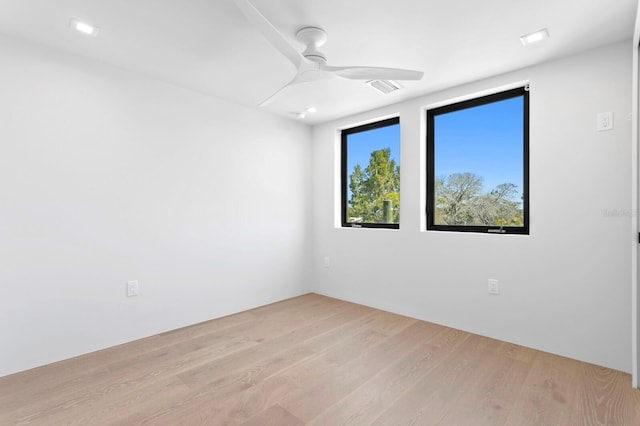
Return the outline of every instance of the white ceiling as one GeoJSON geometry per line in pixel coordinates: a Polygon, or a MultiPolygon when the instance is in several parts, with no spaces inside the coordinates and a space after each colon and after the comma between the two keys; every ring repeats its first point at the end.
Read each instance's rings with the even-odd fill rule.
{"type": "MultiPolygon", "coordinates": [[[[638,0],[266,0],[252,0],[255,7],[298,48],[304,49],[294,38],[295,30],[308,25],[319,26],[327,31],[329,39],[321,49],[333,66],[360,65],[405,68],[425,71],[425,77],[419,82],[402,82],[404,89],[384,96],[361,82],[337,78],[289,88],[264,109],[295,119],[291,113],[313,105],[319,110],[301,121],[312,124],[378,107],[464,83],[632,37],[638,0]],[[543,43],[525,48],[520,43],[519,36],[547,27],[552,37],[543,43]]],[[[255,107],[294,77],[295,69],[245,18],[232,0],[0,0],[0,32],[28,39],[144,74],[237,103],[255,107]],[[97,37],[86,37],[69,30],[71,17],[87,21],[101,27],[97,37]]]]}

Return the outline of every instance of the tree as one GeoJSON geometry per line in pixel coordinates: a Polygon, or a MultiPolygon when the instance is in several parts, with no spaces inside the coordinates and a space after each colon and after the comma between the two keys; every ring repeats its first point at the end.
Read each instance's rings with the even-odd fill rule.
{"type": "Polygon", "coordinates": [[[392,206],[391,223],[399,223],[399,200],[400,168],[390,156],[390,147],[371,152],[369,164],[363,171],[360,165],[356,165],[350,176],[349,185],[351,197],[348,203],[348,213],[349,221],[355,222],[359,221],[367,223],[384,223],[384,201],[390,201],[392,206]]]}
{"type": "Polygon", "coordinates": [[[479,222],[484,225],[509,226],[522,226],[523,222],[522,212],[519,208],[519,202],[513,200],[513,197],[517,195],[517,186],[511,183],[504,183],[499,185],[487,194],[480,197],[477,201],[477,205],[476,212],[479,222]]]}
{"type": "Polygon", "coordinates": [[[365,190],[364,185],[365,175],[360,165],[358,163],[354,168],[354,170],[350,177],[349,186],[351,193],[351,197],[349,211],[348,215],[351,217],[355,217],[359,218],[364,217],[369,208],[368,205],[367,198],[364,192],[365,190]]]}
{"type": "Polygon", "coordinates": [[[473,224],[474,214],[474,205],[477,197],[482,189],[482,178],[471,173],[457,173],[444,178],[440,178],[436,188],[436,210],[440,208],[440,217],[442,224],[453,225],[469,225],[473,224]]]}
{"type": "Polygon", "coordinates": [[[481,226],[520,226],[524,223],[523,213],[519,201],[513,200],[517,193],[517,185],[510,183],[502,183],[487,193],[482,194],[482,186],[483,178],[471,173],[457,173],[444,177],[437,178],[435,182],[435,215],[434,220],[436,224],[446,225],[481,226]]]}

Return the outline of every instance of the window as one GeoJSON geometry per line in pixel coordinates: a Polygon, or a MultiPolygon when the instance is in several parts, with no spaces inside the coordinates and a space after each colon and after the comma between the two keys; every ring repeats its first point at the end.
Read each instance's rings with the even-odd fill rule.
{"type": "Polygon", "coordinates": [[[433,109],[427,111],[427,230],[529,234],[528,167],[529,123],[529,93],[527,88],[522,87],[433,109]]]}
{"type": "Polygon", "coordinates": [[[341,205],[342,227],[390,228],[399,229],[400,205],[400,131],[399,118],[393,118],[341,131],[341,161],[342,167],[341,186],[342,196],[341,205]]]}

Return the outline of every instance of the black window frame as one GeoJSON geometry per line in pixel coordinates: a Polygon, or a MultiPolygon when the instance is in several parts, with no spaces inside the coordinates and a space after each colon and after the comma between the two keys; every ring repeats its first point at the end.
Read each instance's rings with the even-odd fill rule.
{"type": "Polygon", "coordinates": [[[400,124],[400,117],[398,116],[369,123],[351,128],[341,130],[341,222],[342,228],[366,228],[389,229],[400,229],[400,223],[380,223],[358,222],[348,222],[347,212],[348,210],[347,188],[348,184],[348,172],[347,168],[348,160],[348,136],[354,134],[400,124]]]}
{"type": "Polygon", "coordinates": [[[427,173],[426,216],[427,231],[444,231],[467,232],[499,234],[514,234],[529,235],[530,231],[529,214],[530,216],[529,191],[529,125],[530,121],[529,112],[529,87],[527,85],[516,88],[470,99],[427,110],[426,114],[427,126],[426,138],[427,150],[427,173]],[[519,227],[501,226],[485,226],[449,225],[435,224],[435,178],[434,174],[435,162],[434,154],[435,142],[435,134],[434,129],[436,116],[514,98],[523,97],[523,197],[522,203],[523,211],[523,226],[519,227]]]}

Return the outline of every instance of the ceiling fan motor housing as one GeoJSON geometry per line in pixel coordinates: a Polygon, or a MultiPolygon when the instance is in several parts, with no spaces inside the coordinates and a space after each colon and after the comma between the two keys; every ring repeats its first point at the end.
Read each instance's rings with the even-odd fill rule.
{"type": "Polygon", "coordinates": [[[325,31],[318,27],[306,26],[297,31],[295,39],[304,44],[307,48],[301,53],[304,57],[314,62],[319,63],[326,64],[327,60],[325,55],[317,49],[327,41],[327,35],[325,31]]]}

